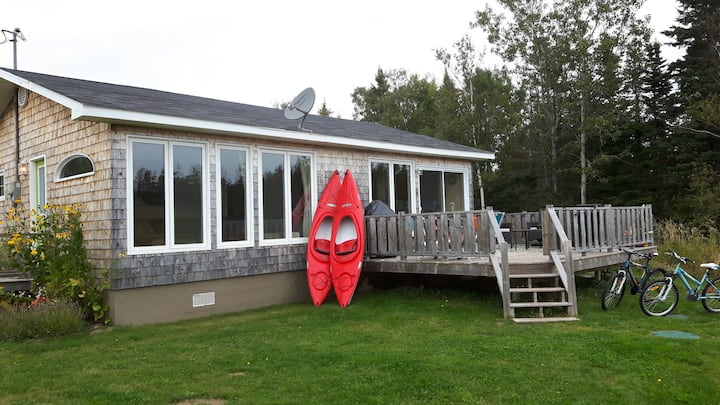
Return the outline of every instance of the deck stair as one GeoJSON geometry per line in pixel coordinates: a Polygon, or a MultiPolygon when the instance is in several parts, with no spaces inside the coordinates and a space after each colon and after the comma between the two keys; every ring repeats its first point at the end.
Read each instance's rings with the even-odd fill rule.
{"type": "Polygon", "coordinates": [[[511,316],[516,323],[558,322],[579,320],[570,314],[573,303],[568,300],[568,291],[562,284],[558,272],[510,274],[510,310],[511,316]]]}

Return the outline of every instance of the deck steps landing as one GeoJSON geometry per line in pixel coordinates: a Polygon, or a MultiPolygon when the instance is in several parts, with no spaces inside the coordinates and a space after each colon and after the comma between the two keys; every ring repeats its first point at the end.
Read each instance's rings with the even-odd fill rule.
{"type": "Polygon", "coordinates": [[[562,322],[579,320],[571,315],[569,310],[574,304],[568,300],[568,292],[562,284],[558,273],[553,272],[510,274],[510,302],[509,306],[513,320],[518,323],[562,322]]]}

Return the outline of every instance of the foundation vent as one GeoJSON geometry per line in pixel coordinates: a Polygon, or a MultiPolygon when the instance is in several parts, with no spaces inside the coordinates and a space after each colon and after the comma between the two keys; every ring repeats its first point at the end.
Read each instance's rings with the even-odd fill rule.
{"type": "Polygon", "coordinates": [[[208,292],[204,293],[194,294],[192,298],[193,300],[193,307],[199,307],[213,305],[215,304],[215,292],[208,292]]]}

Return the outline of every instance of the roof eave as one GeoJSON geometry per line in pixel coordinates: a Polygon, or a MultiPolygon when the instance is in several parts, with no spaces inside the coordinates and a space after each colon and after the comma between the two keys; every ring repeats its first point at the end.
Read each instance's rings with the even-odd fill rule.
{"type": "Polygon", "coordinates": [[[463,151],[404,145],[385,142],[362,140],[312,132],[281,129],[194,119],[182,117],[119,110],[101,107],[85,106],[79,106],[72,109],[72,119],[80,120],[99,121],[129,125],[148,126],[204,132],[254,136],[269,139],[283,140],[306,143],[348,147],[356,149],[366,149],[428,156],[452,158],[471,160],[491,160],[496,159],[494,153],[482,151],[463,151]]]}

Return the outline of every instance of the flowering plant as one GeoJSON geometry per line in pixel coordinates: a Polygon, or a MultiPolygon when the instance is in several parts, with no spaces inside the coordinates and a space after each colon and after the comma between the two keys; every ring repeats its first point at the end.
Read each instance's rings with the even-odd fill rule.
{"type": "Polygon", "coordinates": [[[40,210],[26,210],[20,201],[16,199],[14,207],[9,209],[4,226],[7,235],[4,244],[8,253],[9,265],[33,279],[33,288],[35,296],[51,300],[62,299],[77,302],[85,312],[88,317],[97,322],[105,319],[108,308],[103,302],[103,291],[109,287],[108,272],[104,270],[97,275],[87,258],[78,204],[62,206],[45,204],[40,210]]]}

